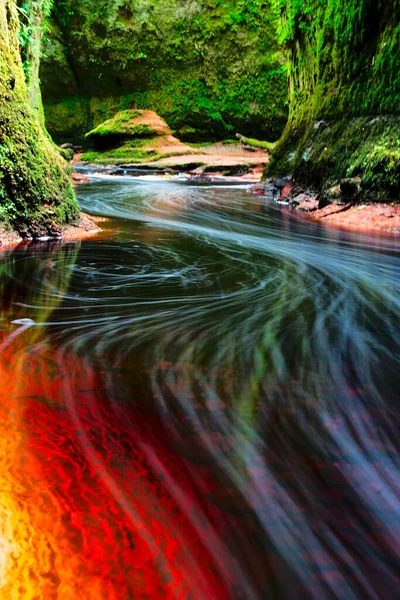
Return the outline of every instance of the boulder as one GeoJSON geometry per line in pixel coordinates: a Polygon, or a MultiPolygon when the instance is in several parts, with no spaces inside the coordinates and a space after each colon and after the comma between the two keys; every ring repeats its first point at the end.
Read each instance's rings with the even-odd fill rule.
{"type": "Polygon", "coordinates": [[[192,149],[181,142],[173,136],[169,127],[156,113],[149,110],[132,110],[120,111],[112,118],[100,124],[86,135],[87,139],[93,143],[94,151],[86,151],[82,157],[83,161],[92,163],[113,164],[135,164],[145,162],[152,162],[166,156],[174,155],[179,156],[193,153],[192,149]]]}
{"type": "Polygon", "coordinates": [[[119,111],[113,118],[102,123],[84,136],[93,142],[95,146],[99,150],[118,146],[125,141],[136,139],[151,138],[171,135],[171,131],[168,125],[155,113],[151,111],[131,110],[119,111]]]}

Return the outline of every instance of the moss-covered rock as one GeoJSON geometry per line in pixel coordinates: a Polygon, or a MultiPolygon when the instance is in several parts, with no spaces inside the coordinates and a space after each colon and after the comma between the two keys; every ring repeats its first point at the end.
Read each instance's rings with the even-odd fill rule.
{"type": "Polygon", "coordinates": [[[170,135],[171,131],[167,124],[155,113],[151,111],[128,110],[119,112],[112,118],[99,125],[94,129],[85,135],[86,138],[93,140],[95,145],[98,147],[110,146],[125,140],[132,139],[154,137],[170,135]]]}
{"type": "Polygon", "coordinates": [[[399,141],[400,137],[400,55],[398,51],[400,40],[400,0],[301,0],[289,3],[279,0],[273,0],[281,15],[280,36],[288,51],[290,68],[290,116],[283,135],[273,154],[267,174],[280,176],[292,173],[300,183],[315,187],[325,193],[345,178],[358,176],[361,180],[361,195],[373,198],[386,197],[398,197],[400,189],[399,141]]]}
{"type": "Polygon", "coordinates": [[[58,229],[62,224],[70,222],[77,217],[79,210],[69,179],[67,164],[59,154],[39,123],[37,110],[28,105],[28,92],[19,50],[18,35],[20,30],[16,2],[12,0],[6,0],[0,4],[0,223],[27,235],[41,235],[50,233],[58,229]]]}
{"type": "Polygon", "coordinates": [[[277,140],[287,119],[287,75],[284,57],[276,39],[274,16],[269,0],[251,0],[236,2],[224,0],[192,0],[186,3],[179,0],[56,0],[52,18],[49,22],[41,68],[41,76],[48,129],[60,141],[78,141],[85,132],[122,110],[131,109],[150,109],[161,115],[182,140],[221,139],[237,131],[253,137],[277,140]]]}
{"type": "Polygon", "coordinates": [[[94,145],[94,150],[89,150],[83,154],[82,160],[93,163],[113,163],[154,161],[172,154],[176,156],[191,153],[191,148],[182,144],[179,140],[172,136],[169,126],[155,113],[151,111],[128,110],[119,112],[112,118],[99,125],[84,136],[94,145]]]}
{"type": "Polygon", "coordinates": [[[326,195],[331,196],[329,191],[346,178],[360,177],[360,195],[369,199],[397,198],[400,194],[400,118],[395,116],[377,116],[327,121],[316,121],[312,126],[304,128],[302,135],[298,128],[289,128],[273,154],[266,174],[281,176],[291,173],[299,183],[321,191],[326,195]]]}

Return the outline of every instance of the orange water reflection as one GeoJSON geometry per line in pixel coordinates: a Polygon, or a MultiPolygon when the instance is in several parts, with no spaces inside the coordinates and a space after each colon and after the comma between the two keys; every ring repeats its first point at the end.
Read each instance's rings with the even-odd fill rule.
{"type": "Polygon", "coordinates": [[[137,438],[137,434],[124,426],[113,410],[105,389],[100,385],[101,375],[76,355],[57,356],[45,342],[24,347],[24,334],[9,343],[4,337],[0,366],[1,381],[0,398],[0,439],[2,459],[0,481],[1,532],[0,549],[1,554],[0,575],[1,597],[27,600],[37,598],[55,599],[204,598],[230,598],[229,592],[220,582],[224,579],[192,525],[193,515],[179,509],[170,494],[174,485],[186,494],[190,506],[191,494],[183,465],[163,445],[162,425],[147,414],[145,431],[152,431],[154,435],[137,438]],[[149,462],[149,455],[154,449],[165,465],[168,481],[155,478],[149,462]]]}

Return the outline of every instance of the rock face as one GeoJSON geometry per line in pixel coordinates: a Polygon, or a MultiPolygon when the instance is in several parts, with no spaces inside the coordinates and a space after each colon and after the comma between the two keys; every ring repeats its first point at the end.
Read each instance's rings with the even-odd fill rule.
{"type": "Polygon", "coordinates": [[[275,0],[275,4],[281,12],[280,38],[288,50],[290,70],[290,112],[288,124],[271,160],[268,171],[270,175],[285,175],[291,172],[300,183],[327,191],[345,178],[360,177],[361,196],[370,197],[398,197],[400,190],[400,58],[398,50],[400,42],[400,0],[299,0],[296,4],[275,0]]]}
{"type": "Polygon", "coordinates": [[[287,119],[287,77],[285,59],[276,39],[275,14],[268,0],[250,0],[244,2],[205,0],[83,0],[55,0],[52,16],[48,23],[40,74],[48,128],[58,141],[80,142],[86,132],[123,109],[150,109],[161,115],[182,140],[220,139],[240,131],[247,136],[275,140],[280,136],[287,119]]]}
{"type": "MultiPolygon", "coordinates": [[[[18,35],[20,30],[16,2],[12,0],[3,0],[0,4],[0,226],[14,229],[25,235],[46,235],[57,229],[61,225],[72,221],[77,217],[79,210],[69,179],[67,164],[58,153],[50,139],[40,125],[37,107],[33,108],[29,105],[28,98],[39,97],[33,93],[33,88],[29,94],[20,56],[18,35]]],[[[42,10],[41,2],[35,2],[35,10],[42,10]]]]}

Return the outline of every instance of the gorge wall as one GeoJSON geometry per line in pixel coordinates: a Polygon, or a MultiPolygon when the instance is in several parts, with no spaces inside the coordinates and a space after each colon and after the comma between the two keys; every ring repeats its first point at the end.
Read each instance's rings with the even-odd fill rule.
{"type": "Polygon", "coordinates": [[[21,235],[31,236],[46,235],[54,232],[63,224],[73,221],[79,212],[78,206],[69,179],[68,166],[56,149],[40,122],[41,109],[40,92],[38,86],[38,69],[40,38],[40,24],[45,5],[44,1],[24,2],[24,8],[18,7],[16,0],[1,0],[0,5],[0,226],[19,231],[21,235]],[[29,36],[23,39],[24,27],[21,28],[19,18],[21,14],[30,31],[29,36]],[[20,51],[23,46],[21,42],[25,41],[24,69],[20,51]]]}
{"type": "Polygon", "coordinates": [[[133,109],[149,109],[158,113],[182,140],[217,139],[232,136],[237,132],[274,140],[280,136],[287,119],[287,76],[285,60],[276,38],[276,14],[269,0],[239,0],[235,2],[223,0],[85,0],[55,0],[52,16],[48,21],[40,73],[48,129],[60,141],[81,141],[85,133],[120,110],[133,109]]]}
{"type": "Polygon", "coordinates": [[[293,174],[298,182],[321,189],[329,195],[329,189],[345,177],[357,178],[362,195],[376,199],[389,196],[397,197],[400,190],[400,68],[400,0],[299,0],[295,2],[275,0],[275,5],[280,15],[279,36],[289,56],[290,100],[290,116],[283,135],[275,151],[268,172],[271,176],[293,174]]]}

